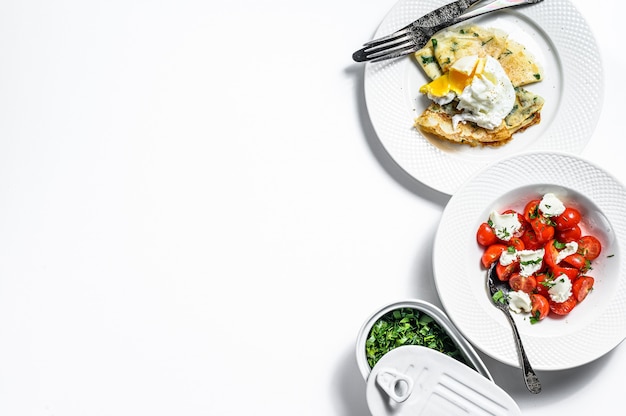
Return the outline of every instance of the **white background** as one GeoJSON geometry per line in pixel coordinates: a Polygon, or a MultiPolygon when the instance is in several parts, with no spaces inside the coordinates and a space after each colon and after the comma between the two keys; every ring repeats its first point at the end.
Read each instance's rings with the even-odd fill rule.
{"type": "MultiPolygon", "coordinates": [[[[386,154],[371,126],[363,100],[363,65],[351,62],[351,53],[370,37],[396,0],[237,1],[223,2],[191,0],[33,1],[4,0],[0,5],[0,415],[22,416],[147,415],[368,415],[364,382],[357,368],[354,350],[358,329],[369,315],[388,302],[412,297],[439,303],[432,277],[431,247],[441,213],[449,198],[406,175],[386,154]]],[[[544,391],[535,397],[525,390],[519,370],[483,357],[496,382],[514,397],[525,415],[586,414],[623,405],[624,345],[596,361],[575,370],[539,373],[544,391]]],[[[573,1],[591,26],[603,56],[606,90],[602,117],[583,155],[623,181],[623,81],[626,71],[617,1],[573,1]]]]}

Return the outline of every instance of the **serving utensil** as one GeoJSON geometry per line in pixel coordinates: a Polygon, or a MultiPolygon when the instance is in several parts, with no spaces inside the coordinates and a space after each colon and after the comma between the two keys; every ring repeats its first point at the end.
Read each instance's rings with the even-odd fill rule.
{"type": "Polygon", "coordinates": [[[521,338],[518,329],[509,309],[508,298],[508,291],[507,284],[499,280],[496,274],[496,268],[497,262],[494,262],[487,272],[487,285],[489,290],[489,294],[493,304],[505,314],[512,328],[514,335],[526,386],[531,393],[536,394],[541,392],[541,385],[539,380],[529,361],[523,346],[521,338]],[[501,295],[496,295],[499,291],[501,295]]]}
{"type": "Polygon", "coordinates": [[[355,62],[371,61],[375,62],[400,57],[417,51],[426,45],[431,36],[443,29],[453,25],[481,15],[502,9],[527,4],[534,4],[544,0],[493,0],[481,6],[475,6],[485,0],[459,0],[443,6],[423,16],[401,29],[391,34],[365,43],[363,48],[353,53],[352,57],[355,62]]]}

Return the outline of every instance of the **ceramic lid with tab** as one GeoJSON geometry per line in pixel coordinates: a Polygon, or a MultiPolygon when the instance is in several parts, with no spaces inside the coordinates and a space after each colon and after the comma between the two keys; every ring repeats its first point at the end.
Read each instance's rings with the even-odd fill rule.
{"type": "Polygon", "coordinates": [[[503,390],[493,382],[466,365],[437,351],[421,346],[403,346],[390,351],[382,357],[372,370],[367,381],[367,404],[373,416],[403,415],[420,416],[466,416],[470,415],[481,416],[521,416],[521,411],[513,399],[503,390]]]}

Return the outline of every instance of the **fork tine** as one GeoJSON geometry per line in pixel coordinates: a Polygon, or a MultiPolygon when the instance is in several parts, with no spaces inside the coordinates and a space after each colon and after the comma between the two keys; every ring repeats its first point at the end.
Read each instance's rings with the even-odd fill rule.
{"type": "Polygon", "coordinates": [[[395,32],[385,36],[379,37],[381,38],[374,39],[363,44],[364,47],[373,46],[397,39],[411,32],[408,27],[399,30],[395,32]]]}
{"type": "Polygon", "coordinates": [[[396,37],[387,42],[382,42],[372,45],[366,46],[353,54],[353,59],[357,62],[361,62],[379,58],[380,57],[386,57],[383,59],[390,59],[386,56],[393,57],[390,55],[401,56],[411,52],[402,53],[409,50],[417,51],[414,38],[408,34],[405,34],[399,37],[396,37]]]}
{"type": "Polygon", "coordinates": [[[385,60],[396,58],[410,54],[416,52],[419,48],[413,45],[408,45],[403,48],[399,49],[395,49],[391,51],[387,51],[388,53],[383,55],[377,56],[372,56],[372,62],[379,62],[385,60]]]}

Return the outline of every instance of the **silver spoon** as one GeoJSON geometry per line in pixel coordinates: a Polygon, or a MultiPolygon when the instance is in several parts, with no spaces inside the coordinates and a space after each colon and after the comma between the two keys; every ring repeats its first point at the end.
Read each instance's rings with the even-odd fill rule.
{"type": "Polygon", "coordinates": [[[495,306],[499,308],[507,317],[513,330],[520,359],[522,369],[526,386],[531,393],[536,394],[541,392],[541,384],[528,359],[526,354],[515,322],[509,310],[507,294],[506,283],[499,280],[495,271],[497,263],[496,261],[487,272],[487,283],[491,299],[495,306]],[[503,295],[496,300],[494,296],[499,290],[503,295]]]}

